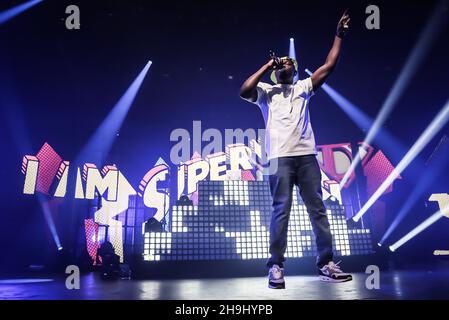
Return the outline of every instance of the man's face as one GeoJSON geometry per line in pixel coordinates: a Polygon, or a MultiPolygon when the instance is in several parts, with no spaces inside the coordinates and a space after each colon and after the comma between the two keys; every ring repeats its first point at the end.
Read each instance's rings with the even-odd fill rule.
{"type": "Polygon", "coordinates": [[[295,74],[295,68],[293,60],[292,60],[288,58],[282,58],[281,60],[283,63],[282,68],[278,70],[276,70],[276,75],[278,82],[283,84],[286,83],[291,83],[293,82],[293,78],[295,74]]]}

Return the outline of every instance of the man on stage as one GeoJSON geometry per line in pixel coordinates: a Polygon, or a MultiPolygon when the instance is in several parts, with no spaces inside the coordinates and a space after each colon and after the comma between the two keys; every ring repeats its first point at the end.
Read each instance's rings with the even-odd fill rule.
{"type": "Polygon", "coordinates": [[[240,90],[240,96],[244,99],[258,105],[262,112],[266,127],[266,149],[269,161],[277,161],[277,170],[269,175],[270,189],[273,200],[273,209],[270,227],[270,257],[267,263],[269,270],[269,288],[285,289],[284,272],[284,256],[287,245],[287,230],[292,201],[292,195],[294,184],[299,187],[301,196],[307,209],[315,236],[318,252],[317,262],[318,272],[321,280],[331,282],[342,282],[352,280],[351,275],[343,272],[337,264],[333,262],[332,238],[324,204],[322,200],[321,183],[321,172],[316,157],[316,147],[308,109],[310,98],[325,81],[335,67],[339,56],[343,40],[350,20],[349,15],[345,12],[338,23],[333,45],[324,64],[313,73],[311,77],[293,83],[294,76],[298,73],[296,61],[288,57],[277,59],[272,59],[244,82],[240,90]],[[271,70],[271,79],[276,85],[261,82],[262,77],[271,70]]]}

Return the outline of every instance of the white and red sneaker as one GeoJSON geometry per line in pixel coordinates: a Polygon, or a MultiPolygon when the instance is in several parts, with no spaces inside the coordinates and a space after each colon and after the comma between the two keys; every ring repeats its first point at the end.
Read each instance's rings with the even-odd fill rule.
{"type": "Polygon", "coordinates": [[[339,263],[341,262],[335,263],[332,261],[326,265],[321,268],[319,268],[319,277],[321,281],[328,282],[343,282],[350,281],[352,280],[352,276],[348,273],[344,273],[340,268],[339,263]]]}
{"type": "Polygon", "coordinates": [[[275,264],[270,268],[268,278],[269,278],[269,282],[268,287],[272,289],[285,289],[284,272],[284,268],[282,268],[275,264]]]}

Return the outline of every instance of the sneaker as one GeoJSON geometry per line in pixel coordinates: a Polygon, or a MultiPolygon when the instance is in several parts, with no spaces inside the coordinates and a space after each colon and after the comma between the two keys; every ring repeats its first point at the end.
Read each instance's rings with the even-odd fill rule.
{"type": "Polygon", "coordinates": [[[284,272],[284,268],[282,268],[275,264],[270,268],[268,278],[269,276],[269,282],[268,287],[272,289],[285,289],[284,272]]]}
{"type": "Polygon", "coordinates": [[[332,261],[326,265],[321,268],[319,268],[319,277],[321,281],[328,282],[343,282],[350,281],[352,280],[352,276],[348,273],[344,273],[340,268],[339,263],[341,262],[335,263],[332,261]]]}

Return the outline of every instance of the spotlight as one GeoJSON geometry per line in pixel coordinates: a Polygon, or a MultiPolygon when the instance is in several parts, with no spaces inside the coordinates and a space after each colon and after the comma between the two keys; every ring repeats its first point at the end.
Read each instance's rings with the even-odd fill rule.
{"type": "Polygon", "coordinates": [[[449,250],[435,250],[433,253],[433,255],[440,256],[438,255],[442,255],[446,256],[449,255],[449,250]]]}
{"type": "Polygon", "coordinates": [[[383,245],[381,243],[377,243],[378,247],[381,247],[383,245]]]}
{"type": "Polygon", "coordinates": [[[299,78],[299,63],[297,57],[296,59],[296,54],[294,40],[293,38],[290,38],[289,49],[289,57],[294,59],[297,61],[298,65],[298,71],[296,75],[294,77],[293,82],[295,83],[299,78]]]}
{"type": "Polygon", "coordinates": [[[394,250],[396,249],[392,246],[389,246],[389,250],[392,252],[396,251],[394,250]]]}
{"type": "Polygon", "coordinates": [[[428,190],[429,186],[439,177],[440,177],[447,168],[447,164],[449,157],[449,146],[447,137],[445,134],[431,156],[432,158],[436,157],[434,161],[429,164],[426,164],[427,169],[419,179],[419,183],[416,184],[412,192],[408,196],[398,213],[382,237],[379,243],[384,243],[404,218],[411,210],[424,193],[428,190]],[[437,156],[434,155],[438,149],[437,156]]]}
{"type": "Polygon", "coordinates": [[[391,184],[414,159],[446,123],[449,119],[449,99],[443,108],[432,121],[429,125],[410,149],[400,162],[369,199],[360,210],[353,218],[354,221],[358,221],[386,190],[391,184]]]}
{"type": "Polygon", "coordinates": [[[440,210],[439,210],[420,224],[407,234],[395,243],[389,247],[392,252],[393,250],[393,252],[417,235],[444,216],[444,213],[440,210]]]}
{"type": "Polygon", "coordinates": [[[126,91],[91,137],[78,156],[75,163],[79,163],[83,161],[87,158],[93,163],[100,164],[109,151],[130,108],[153,61],[148,61],[147,63],[126,91]]]}
{"type": "MultiPolygon", "coordinates": [[[[368,115],[361,111],[361,109],[352,103],[335,90],[328,85],[329,84],[324,83],[321,88],[326,92],[329,96],[353,121],[362,131],[366,131],[372,125],[373,121],[368,115]]],[[[305,71],[307,74],[312,75],[312,72],[306,68],[305,71]]]]}
{"type": "Polygon", "coordinates": [[[38,201],[39,203],[50,232],[54,241],[55,245],[58,250],[58,251],[62,250],[62,246],[57,232],[56,226],[53,219],[51,210],[48,202],[44,197],[42,194],[38,194],[38,201]]]}
{"type": "Polygon", "coordinates": [[[63,249],[62,245],[61,247],[60,245],[58,248],[58,251],[62,251],[63,249]]]}
{"type": "MultiPolygon", "coordinates": [[[[374,120],[361,110],[363,109],[347,99],[340,93],[326,83],[324,83],[321,87],[324,91],[359,128],[361,131],[366,132],[374,124],[374,120]]],[[[382,150],[391,155],[393,159],[399,160],[407,150],[402,143],[385,129],[380,129],[376,137],[375,141],[381,146],[382,150]]],[[[312,73],[309,69],[305,69],[306,74],[312,75],[312,73]]]]}

